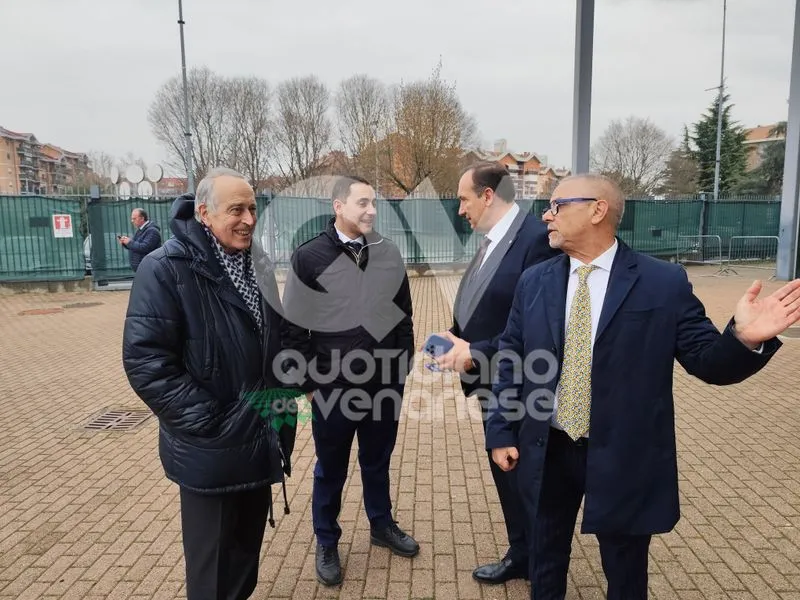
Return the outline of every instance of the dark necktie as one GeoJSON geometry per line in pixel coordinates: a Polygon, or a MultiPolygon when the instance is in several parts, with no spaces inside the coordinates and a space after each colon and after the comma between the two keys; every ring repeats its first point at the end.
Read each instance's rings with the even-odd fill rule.
{"type": "Polygon", "coordinates": [[[364,245],[359,242],[355,241],[349,241],[344,244],[357,254],[360,252],[364,245]]]}

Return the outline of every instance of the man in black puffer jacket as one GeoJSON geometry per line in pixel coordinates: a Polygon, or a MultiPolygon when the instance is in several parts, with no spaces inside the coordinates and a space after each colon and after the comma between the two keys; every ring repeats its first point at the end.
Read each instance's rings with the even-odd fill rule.
{"type": "Polygon", "coordinates": [[[317,578],[325,585],[337,585],[343,580],[337,546],[342,531],[337,522],[353,439],[357,434],[365,510],[371,524],[371,542],[408,558],[420,551],[416,541],[400,529],[392,517],[389,481],[390,458],[395,444],[404,385],[414,352],[411,293],[403,259],[396,245],[373,230],[376,208],[375,191],[367,181],[356,177],[342,177],[336,181],[332,193],[334,216],[325,231],[296,249],[284,291],[285,325],[284,345],[297,363],[297,383],[312,396],[312,430],[317,458],[312,495],[313,527],[317,538],[316,561],[317,578]]]}
{"type": "Polygon", "coordinates": [[[294,431],[270,410],[263,410],[263,397],[282,393],[280,377],[272,372],[273,359],[281,350],[281,317],[274,308],[279,300],[274,273],[267,273],[257,284],[251,253],[251,240],[255,231],[256,203],[252,188],[242,175],[227,169],[214,169],[198,184],[196,201],[191,194],[178,198],[173,204],[170,224],[174,237],[142,260],[132,286],[124,329],[123,362],[131,387],[159,419],[159,451],[167,477],[179,485],[188,600],[249,598],[256,585],[260,551],[272,502],[270,485],[282,482],[290,472],[289,458],[294,445],[294,431]]]}

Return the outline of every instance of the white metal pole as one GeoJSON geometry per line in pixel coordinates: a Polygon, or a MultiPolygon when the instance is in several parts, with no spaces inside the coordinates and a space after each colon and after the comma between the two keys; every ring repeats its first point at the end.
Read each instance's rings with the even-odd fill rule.
{"type": "Polygon", "coordinates": [[[576,23],[573,111],[573,143],[572,170],[573,174],[589,172],[591,108],[592,76],[592,66],[595,0],[576,0],[576,23]]]}
{"type": "Polygon", "coordinates": [[[779,233],[779,244],[777,260],[777,278],[784,280],[794,279],[797,275],[798,243],[798,218],[800,214],[800,51],[800,7],[795,6],[794,34],[791,67],[789,105],[785,147],[785,158],[779,233]]]}
{"type": "Polygon", "coordinates": [[[188,188],[188,192],[194,193],[194,179],[192,159],[192,151],[191,132],[189,116],[189,110],[188,91],[186,67],[184,33],[184,24],[182,6],[182,0],[178,0],[180,37],[182,68],[183,87],[184,103],[184,127],[185,145],[188,188]]]}
{"type": "Polygon", "coordinates": [[[721,154],[722,130],[723,116],[724,78],[725,50],[726,16],[727,10],[727,0],[723,0],[723,19],[722,36],[721,67],[720,84],[718,94],[718,100],[717,104],[718,112],[717,133],[715,163],[714,194],[714,200],[717,201],[719,196],[720,178],[721,154]]]}

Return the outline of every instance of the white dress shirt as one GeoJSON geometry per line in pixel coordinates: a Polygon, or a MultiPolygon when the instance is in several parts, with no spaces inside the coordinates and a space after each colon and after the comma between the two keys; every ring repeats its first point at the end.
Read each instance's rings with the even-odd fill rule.
{"type": "MultiPolygon", "coordinates": [[[[589,290],[591,309],[591,342],[593,359],[593,349],[600,318],[607,290],[611,269],[618,247],[618,242],[615,237],[613,245],[590,263],[598,268],[592,271],[587,278],[587,283],[589,290]]],[[[579,260],[570,256],[570,270],[567,288],[565,312],[565,328],[564,333],[566,338],[566,329],[569,323],[570,310],[577,288],[579,280],[577,269],[585,264],[579,260]]],[[[551,423],[553,427],[563,430],[563,428],[556,420],[558,401],[558,387],[556,393],[551,423]]]]}
{"type": "Polygon", "coordinates": [[[515,201],[508,211],[489,231],[486,236],[490,241],[479,268],[483,266],[491,253],[508,232],[513,222],[520,210],[518,205],[515,201]]]}
{"type": "Polygon", "coordinates": [[[335,229],[339,238],[343,243],[352,242],[358,242],[365,246],[365,240],[362,234],[357,237],[358,238],[352,239],[335,227],[335,229]]]}
{"type": "MultiPolygon", "coordinates": [[[[607,250],[590,263],[598,267],[587,276],[587,284],[589,289],[591,308],[591,336],[592,358],[597,329],[607,290],[611,268],[619,245],[615,238],[614,244],[607,250]]],[[[578,267],[585,266],[582,262],[570,256],[570,271],[567,289],[565,313],[565,337],[572,302],[579,282],[577,271],[578,267]]],[[[558,403],[558,386],[555,396],[551,425],[555,428],[563,430],[562,426],[557,422],[556,418],[558,403]]],[[[764,343],[752,351],[762,354],[764,343]]],[[[584,437],[589,437],[588,432],[584,437]]]]}

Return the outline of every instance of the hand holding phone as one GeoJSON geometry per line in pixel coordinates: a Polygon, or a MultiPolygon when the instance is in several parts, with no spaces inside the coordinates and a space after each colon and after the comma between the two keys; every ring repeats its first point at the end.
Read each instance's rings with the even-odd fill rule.
{"type": "Polygon", "coordinates": [[[448,352],[455,345],[452,341],[444,337],[437,334],[431,334],[425,343],[423,349],[425,353],[433,357],[438,357],[448,352]]]}
{"type": "MultiPolygon", "coordinates": [[[[423,346],[423,351],[428,355],[435,358],[445,354],[451,349],[453,348],[454,344],[451,340],[437,334],[431,334],[423,346]]],[[[435,362],[424,365],[430,370],[439,372],[441,371],[435,362]]]]}

